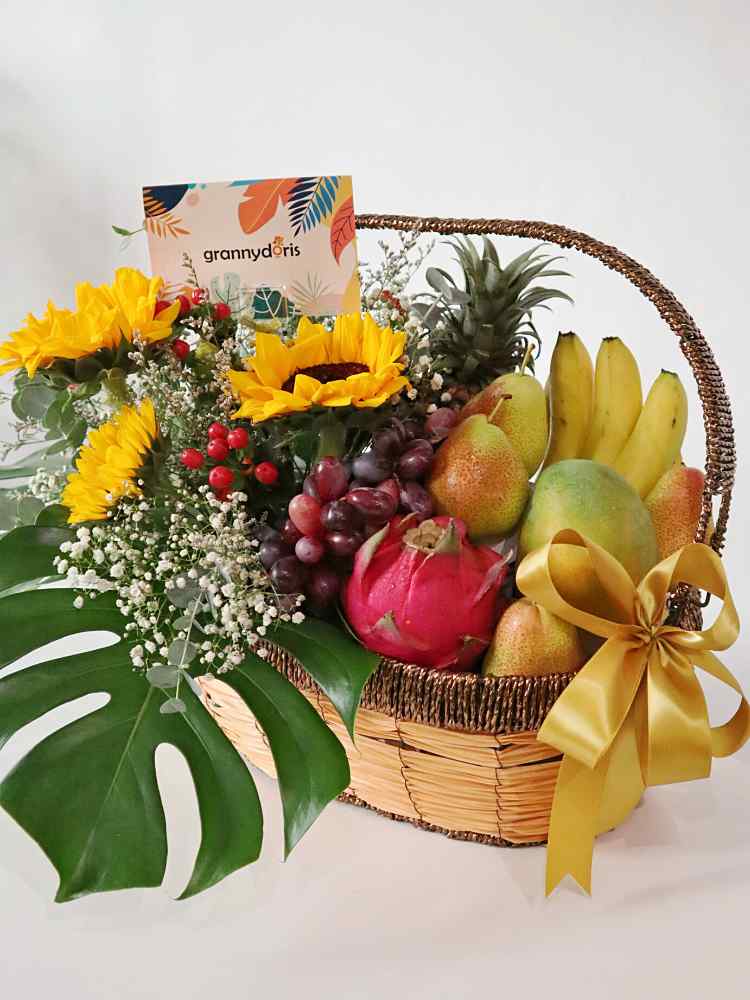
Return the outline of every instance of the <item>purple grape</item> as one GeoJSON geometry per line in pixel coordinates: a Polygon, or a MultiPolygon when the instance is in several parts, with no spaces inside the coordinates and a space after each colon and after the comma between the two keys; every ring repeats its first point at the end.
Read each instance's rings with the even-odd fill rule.
{"type": "Polygon", "coordinates": [[[365,487],[369,485],[362,479],[355,478],[350,481],[349,488],[350,491],[355,489],[365,487]]]}
{"type": "Polygon", "coordinates": [[[375,433],[373,437],[373,448],[376,453],[383,456],[387,459],[396,457],[400,452],[403,446],[403,437],[399,430],[395,427],[390,427],[375,433]]]}
{"type": "Polygon", "coordinates": [[[376,484],[390,476],[393,469],[393,463],[384,456],[372,451],[368,451],[356,457],[352,465],[353,473],[356,478],[364,481],[369,484],[376,484]]]}
{"type": "Polygon", "coordinates": [[[261,545],[259,551],[259,559],[261,563],[266,570],[270,570],[272,566],[282,558],[290,555],[290,547],[283,542],[280,537],[266,539],[261,545]]]}
{"type": "Polygon", "coordinates": [[[299,540],[303,537],[303,534],[297,527],[291,519],[287,517],[282,525],[280,535],[281,539],[290,547],[294,547],[299,540]]]}
{"type": "Polygon", "coordinates": [[[426,420],[425,427],[430,437],[436,440],[442,440],[456,424],[458,420],[458,413],[454,410],[447,407],[442,407],[435,410],[426,420]]]}
{"type": "Polygon", "coordinates": [[[308,475],[304,480],[303,485],[303,493],[319,501],[321,500],[317,485],[312,475],[308,475]]]}
{"type": "Polygon", "coordinates": [[[302,592],[308,575],[307,569],[295,556],[291,555],[279,559],[272,567],[270,571],[270,578],[276,590],[283,594],[302,592]]]}
{"type": "Polygon", "coordinates": [[[356,509],[345,500],[335,500],[325,505],[321,511],[321,523],[326,532],[343,531],[349,531],[357,528],[361,520],[360,516],[356,509]]]}
{"type": "Polygon", "coordinates": [[[323,544],[319,539],[312,536],[303,536],[297,542],[295,546],[295,555],[301,562],[307,565],[318,563],[322,558],[325,552],[325,548],[323,544]]]}
{"type": "Polygon", "coordinates": [[[418,437],[422,431],[422,426],[417,422],[413,420],[405,420],[402,425],[404,434],[407,441],[410,441],[418,437]]]}
{"type": "Polygon", "coordinates": [[[325,502],[337,499],[347,491],[349,484],[349,477],[346,467],[338,458],[328,456],[322,458],[314,465],[311,475],[318,493],[318,498],[321,502],[325,502]]]}
{"type": "Polygon", "coordinates": [[[349,504],[368,520],[382,523],[390,519],[397,511],[398,501],[392,493],[377,489],[369,488],[361,488],[349,492],[346,499],[349,504]]]}
{"type": "Polygon", "coordinates": [[[257,523],[251,530],[251,537],[262,542],[276,538],[277,540],[280,536],[279,532],[267,523],[257,523]]]}
{"type": "Polygon", "coordinates": [[[429,454],[423,448],[410,449],[403,454],[399,460],[398,465],[398,473],[401,478],[407,480],[414,480],[422,478],[427,474],[432,463],[433,453],[431,447],[429,454]]]}
{"type": "Polygon", "coordinates": [[[306,593],[313,604],[321,607],[325,607],[334,601],[339,591],[341,583],[340,578],[333,569],[327,566],[318,566],[312,573],[306,589],[306,593]]]}
{"type": "Polygon", "coordinates": [[[417,438],[410,442],[405,452],[421,451],[430,456],[433,454],[433,445],[427,440],[423,438],[417,438]]]}
{"type": "Polygon", "coordinates": [[[402,486],[400,499],[402,506],[408,511],[416,514],[420,521],[430,517],[433,513],[434,509],[432,498],[425,488],[418,483],[413,481],[408,481],[402,486]]]}
{"type": "Polygon", "coordinates": [[[362,544],[363,538],[361,534],[357,532],[330,532],[325,537],[325,541],[328,549],[334,556],[341,557],[345,557],[352,556],[362,544]]]}

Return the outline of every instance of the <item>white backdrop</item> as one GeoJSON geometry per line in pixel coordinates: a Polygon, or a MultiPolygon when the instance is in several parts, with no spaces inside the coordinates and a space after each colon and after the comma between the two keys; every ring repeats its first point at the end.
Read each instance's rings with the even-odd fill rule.
{"type": "MultiPolygon", "coordinates": [[[[47,297],[68,306],[76,280],[104,281],[120,263],[147,265],[144,241],[122,250],[109,225],[138,226],[141,184],[316,173],[353,173],[359,211],[536,218],[568,224],[615,244],[650,267],[685,303],[713,345],[733,399],[740,457],[750,416],[744,367],[750,360],[746,331],[749,19],[744,0],[529,3],[312,3],[166,2],[6,2],[3,6],[0,231],[4,247],[0,330],[14,329],[28,309],[42,309],[47,297]]],[[[257,865],[189,903],[170,902],[187,876],[197,841],[197,816],[185,767],[175,753],[160,751],[160,779],[167,801],[172,847],[166,891],[122,893],[55,907],[52,867],[7,817],[0,816],[0,985],[9,995],[95,998],[199,997],[210,991],[261,997],[375,997],[392,990],[412,999],[555,989],[564,997],[701,996],[722,986],[728,999],[747,995],[740,975],[750,877],[748,752],[716,764],[713,781],[654,790],[626,827],[598,842],[593,902],[569,886],[543,901],[543,851],[503,851],[447,841],[345,806],[331,806],[285,866],[280,864],[279,811],[271,782],[259,780],[268,815],[266,853],[257,865]]],[[[602,335],[619,334],[634,348],[650,378],[663,366],[690,375],[652,307],[618,277],[570,252],[575,307],[563,307],[544,328],[548,356],[556,329],[576,328],[593,351],[602,335]]],[[[741,460],[726,560],[741,615],[748,606],[747,466],[741,460]]],[[[749,687],[750,631],[725,660],[749,687]]],[[[695,395],[686,460],[702,464],[702,427],[695,395]]],[[[4,772],[40,732],[31,726],[0,755],[4,772]]],[[[361,237],[361,257],[372,257],[373,237],[361,237]]],[[[521,248],[505,240],[504,256],[521,248]]]]}

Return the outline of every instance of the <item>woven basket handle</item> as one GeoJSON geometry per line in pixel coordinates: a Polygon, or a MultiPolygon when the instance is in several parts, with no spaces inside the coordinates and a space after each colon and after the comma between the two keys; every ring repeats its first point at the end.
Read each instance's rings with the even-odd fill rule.
{"type": "Polygon", "coordinates": [[[516,236],[576,249],[626,277],[638,290],[652,302],[663,319],[679,339],[679,345],[693,372],[702,406],[706,438],[706,475],[701,514],[695,540],[703,540],[712,510],[712,496],[719,495],[721,499],[711,546],[720,554],[723,547],[730,507],[736,464],[731,408],[721,374],[708,343],[687,311],[677,299],[650,271],[622,252],[583,233],[562,226],[536,221],[497,219],[455,219],[368,214],[356,216],[358,229],[416,230],[446,235],[455,234],[516,236]]]}

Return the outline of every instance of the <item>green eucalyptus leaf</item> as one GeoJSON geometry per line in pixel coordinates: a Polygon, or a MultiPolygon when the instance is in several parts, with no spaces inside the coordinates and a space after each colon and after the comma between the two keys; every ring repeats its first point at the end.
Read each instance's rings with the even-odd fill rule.
{"type": "Polygon", "coordinates": [[[322,689],[336,708],[349,733],[353,739],[355,719],[364,686],[378,665],[379,657],[367,650],[340,629],[325,622],[308,617],[300,625],[279,622],[269,636],[272,642],[291,653],[322,689]]]}
{"type": "Polygon", "coordinates": [[[346,788],[350,779],[348,762],[342,746],[306,698],[270,664],[251,652],[243,663],[220,678],[240,695],[258,721],[268,739],[276,768],[283,805],[285,857],[289,854],[326,805],[346,788]]]}
{"type": "Polygon", "coordinates": [[[52,504],[43,508],[38,514],[35,521],[35,526],[40,527],[63,527],[67,525],[70,512],[68,508],[60,504],[52,504]]]}
{"type": "Polygon", "coordinates": [[[177,714],[183,714],[187,711],[185,702],[180,698],[175,697],[169,699],[161,704],[160,709],[160,714],[164,715],[177,714]]]}
{"type": "Polygon", "coordinates": [[[169,647],[167,659],[169,663],[177,667],[185,665],[191,662],[197,655],[199,651],[197,646],[187,640],[181,639],[175,639],[169,647]]]}
{"type": "Polygon", "coordinates": [[[43,501],[29,494],[20,497],[18,508],[18,517],[22,525],[33,525],[37,517],[44,508],[43,501]]]}
{"type": "Polygon", "coordinates": [[[176,687],[181,672],[174,666],[155,665],[146,671],[146,678],[150,684],[156,687],[170,689],[176,687]]]}

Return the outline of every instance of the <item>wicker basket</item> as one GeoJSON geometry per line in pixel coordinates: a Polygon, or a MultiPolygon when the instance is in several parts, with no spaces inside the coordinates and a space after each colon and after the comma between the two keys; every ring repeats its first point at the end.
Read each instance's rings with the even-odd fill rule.
{"type": "MultiPolygon", "coordinates": [[[[470,674],[452,674],[385,660],[366,685],[356,726],[356,746],[351,743],[331,703],[297,663],[280,650],[272,650],[272,660],[308,698],[347,749],[352,781],[342,799],[456,838],[504,846],[538,843],[545,841],[559,762],[556,752],[535,738],[544,717],[573,675],[548,674],[537,677],[486,678],[470,674]]],[[[702,540],[713,511],[713,496],[720,496],[711,545],[720,554],[725,536],[735,469],[734,437],[729,400],[710,347],[683,306],[649,271],[615,248],[561,226],[526,221],[449,219],[369,215],[357,216],[358,229],[419,230],[438,234],[496,235],[524,237],[579,250],[623,275],[651,301],[675,335],[695,377],[702,406],[707,440],[705,492],[696,538],[702,540]]],[[[205,677],[199,680],[208,708],[239,751],[268,774],[274,774],[272,757],[262,730],[237,695],[217,678],[205,677]]],[[[672,596],[672,619],[688,628],[700,627],[700,594],[684,589],[672,596]]]]}

